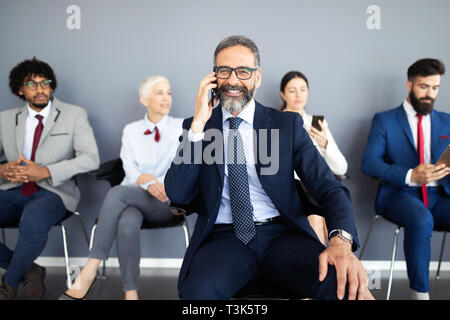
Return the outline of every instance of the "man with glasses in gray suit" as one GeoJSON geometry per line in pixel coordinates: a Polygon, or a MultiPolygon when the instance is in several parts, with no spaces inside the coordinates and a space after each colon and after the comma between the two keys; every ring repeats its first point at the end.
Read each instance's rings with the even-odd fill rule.
{"type": "Polygon", "coordinates": [[[0,226],[8,223],[19,222],[19,235],[14,252],[0,243],[0,268],[7,270],[0,282],[0,300],[10,300],[16,297],[19,284],[23,283],[28,299],[41,299],[45,292],[44,279],[45,269],[33,262],[44,249],[50,228],[64,218],[66,211],[75,211],[80,198],[80,192],[72,178],[78,174],[97,169],[99,165],[99,154],[92,128],[89,123],[86,111],[82,108],[62,102],[52,96],[57,84],[52,68],[45,62],[33,58],[20,63],[11,70],[9,78],[9,85],[12,92],[27,103],[22,107],[0,112],[0,188],[0,226]]]}

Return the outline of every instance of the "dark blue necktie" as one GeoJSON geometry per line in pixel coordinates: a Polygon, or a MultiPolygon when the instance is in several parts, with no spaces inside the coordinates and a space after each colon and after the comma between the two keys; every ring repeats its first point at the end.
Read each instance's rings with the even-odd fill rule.
{"type": "Polygon", "coordinates": [[[238,131],[238,128],[243,119],[236,117],[232,117],[228,119],[230,128],[227,145],[227,161],[229,188],[232,215],[235,235],[239,239],[245,244],[251,241],[256,234],[255,226],[253,220],[253,208],[250,199],[248,176],[242,138],[238,131]]]}

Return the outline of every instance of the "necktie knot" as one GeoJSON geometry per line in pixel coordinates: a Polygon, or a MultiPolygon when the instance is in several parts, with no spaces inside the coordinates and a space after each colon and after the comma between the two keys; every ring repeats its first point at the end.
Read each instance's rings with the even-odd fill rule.
{"type": "Polygon", "coordinates": [[[42,122],[43,118],[43,116],[38,114],[39,115],[34,116],[39,120],[37,121],[42,122]]]}
{"type": "Polygon", "coordinates": [[[423,115],[421,114],[416,114],[416,118],[417,117],[419,122],[421,122],[423,118],[423,115]]]}
{"type": "Polygon", "coordinates": [[[238,129],[239,127],[239,126],[243,120],[242,118],[236,117],[231,117],[227,120],[229,121],[230,129],[238,129]]]}

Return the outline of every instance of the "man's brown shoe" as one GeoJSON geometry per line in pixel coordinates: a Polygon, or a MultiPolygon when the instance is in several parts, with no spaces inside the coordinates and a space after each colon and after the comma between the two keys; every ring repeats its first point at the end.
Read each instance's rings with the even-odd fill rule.
{"type": "Polygon", "coordinates": [[[1,278],[0,287],[0,300],[14,300],[17,294],[18,288],[18,287],[9,286],[9,285],[5,283],[3,277],[1,278]]]}
{"type": "Polygon", "coordinates": [[[45,268],[33,263],[30,268],[24,276],[22,282],[24,286],[26,295],[28,300],[41,300],[45,294],[45,287],[44,280],[46,271],[45,268]]]}

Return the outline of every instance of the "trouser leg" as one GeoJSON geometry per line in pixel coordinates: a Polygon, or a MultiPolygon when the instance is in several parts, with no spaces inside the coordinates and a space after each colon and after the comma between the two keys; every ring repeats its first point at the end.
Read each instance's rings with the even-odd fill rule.
{"type": "MultiPolygon", "coordinates": [[[[298,232],[290,231],[276,240],[269,248],[260,266],[260,276],[263,280],[271,283],[279,287],[291,290],[298,293],[306,298],[311,298],[319,300],[337,300],[337,282],[336,271],[334,267],[329,265],[327,275],[323,282],[319,282],[319,256],[326,248],[318,241],[298,232]]],[[[344,298],[345,300],[348,294],[347,289],[344,298]]]]}
{"type": "Polygon", "coordinates": [[[123,284],[124,291],[137,290],[138,288],[139,267],[141,255],[140,236],[140,231],[143,221],[143,217],[139,210],[134,207],[129,207],[123,211],[119,220],[117,238],[117,250],[123,284]]]}
{"type": "Polygon", "coordinates": [[[24,208],[20,219],[19,230],[19,235],[16,246],[5,276],[5,281],[12,286],[18,286],[20,283],[24,274],[28,271],[32,264],[42,252],[46,244],[50,228],[65,216],[66,210],[60,197],[54,193],[40,188],[36,193],[26,198],[24,208]]]}
{"type": "Polygon", "coordinates": [[[395,222],[405,228],[404,237],[404,249],[410,286],[414,290],[418,292],[429,292],[429,274],[430,252],[431,237],[434,224],[434,219],[429,209],[425,207],[418,194],[404,192],[396,195],[390,201],[385,210],[384,216],[390,220],[395,222]]]}
{"type": "Polygon", "coordinates": [[[188,273],[181,286],[179,294],[181,299],[195,300],[200,299],[229,299],[246,284],[257,276],[258,272],[258,257],[253,251],[236,238],[233,232],[229,230],[223,231],[217,226],[207,239],[196,252],[193,257],[188,273]]]}

